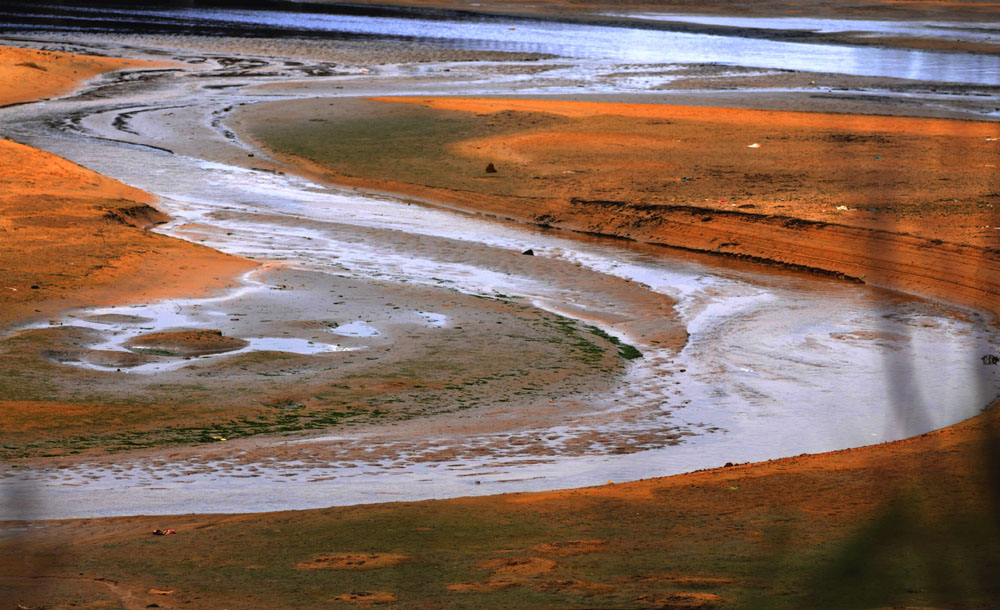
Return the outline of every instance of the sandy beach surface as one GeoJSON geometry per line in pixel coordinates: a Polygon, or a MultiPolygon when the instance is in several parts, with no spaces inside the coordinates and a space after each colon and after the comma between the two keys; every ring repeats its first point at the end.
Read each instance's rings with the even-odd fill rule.
{"type": "MultiPolygon", "coordinates": [[[[830,79],[840,85],[894,89],[891,98],[804,96],[823,76],[686,67],[686,79],[640,97],[609,75],[617,90],[587,95],[561,90],[568,75],[545,76],[548,53],[442,49],[411,42],[375,43],[137,35],[31,33],[13,41],[43,50],[2,48],[0,77],[26,86],[5,91],[5,113],[0,202],[0,445],[6,521],[0,522],[0,604],[22,608],[260,607],[991,608],[997,600],[997,442],[995,314],[998,301],[997,126],[986,101],[957,84],[942,96],[931,83],[830,79]],[[845,450],[744,464],[820,446],[805,429],[816,411],[842,404],[857,428],[882,427],[870,411],[883,390],[863,392],[890,372],[888,414],[908,424],[871,440],[826,439],[845,450]],[[811,397],[820,408],[776,409],[759,425],[739,420],[775,396],[811,397]],[[812,384],[811,369],[845,377],[814,395],[781,393],[812,384]],[[648,471],[727,463],[725,467],[631,482],[648,471]],[[388,492],[452,499],[369,504],[388,492]],[[558,480],[608,484],[560,491],[531,473],[558,480]],[[254,506],[335,506],[304,511],[260,512],[254,506]],[[72,49],[134,57],[126,60],[59,54],[72,49]],[[769,425],[783,431],[757,448],[752,437],[769,425]],[[743,405],[739,417],[722,419],[712,405],[743,405]],[[834,370],[820,362],[831,350],[842,350],[834,370]],[[554,90],[546,97],[524,92],[542,82],[554,90]],[[879,376],[859,373],[881,359],[879,376]],[[495,495],[511,487],[544,492],[495,495]]],[[[840,5],[816,4],[813,16],[894,19],[900,3],[868,3],[846,16],[840,5]]],[[[580,20],[620,11],[691,12],[691,6],[583,5],[580,20]]],[[[957,20],[977,18],[989,3],[965,3],[957,20]]],[[[481,10],[532,12],[511,1],[481,10]]],[[[789,8],[773,5],[756,16],[787,16],[789,8]]],[[[696,12],[732,14],[728,3],[696,12]]],[[[937,48],[926,39],[895,45],[937,48]]]]}

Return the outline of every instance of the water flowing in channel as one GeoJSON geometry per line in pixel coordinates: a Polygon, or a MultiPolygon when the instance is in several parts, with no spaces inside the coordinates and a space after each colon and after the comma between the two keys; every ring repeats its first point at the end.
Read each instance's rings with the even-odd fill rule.
{"type": "MultiPolygon", "coordinates": [[[[836,282],[722,270],[607,243],[586,243],[565,236],[321,186],[296,178],[113,145],[103,147],[98,170],[164,196],[164,209],[176,218],[165,231],[226,251],[354,277],[423,284],[476,294],[517,296],[537,306],[599,324],[644,351],[613,394],[591,398],[603,413],[643,402],[691,432],[681,444],[622,456],[553,456],[524,465],[516,455],[450,463],[420,461],[419,455],[399,455],[403,468],[377,463],[347,466],[303,462],[259,465],[250,479],[241,465],[205,464],[175,482],[161,475],[179,465],[150,466],[144,462],[56,472],[39,493],[61,499],[57,513],[118,514],[129,511],[118,494],[128,493],[156,512],[278,509],[568,487],[670,474],[703,467],[847,447],[907,437],[975,415],[997,392],[997,381],[978,356],[996,348],[996,338],[973,321],[956,318],[945,309],[915,302],[894,302],[867,289],[836,282]],[[605,275],[627,280],[630,291],[664,293],[674,298],[691,340],[679,355],[646,342],[604,314],[609,307],[630,301],[630,295],[601,291],[605,275]],[[571,263],[550,274],[539,261],[548,259],[571,263]],[[907,378],[905,394],[890,380],[901,375],[907,378]],[[78,495],[89,499],[85,505],[63,501],[78,495]],[[225,488],[225,502],[211,498],[216,490],[225,488]],[[537,257],[519,254],[530,246],[537,257]]],[[[48,147],[71,158],[93,153],[94,143],[51,141],[48,147]]],[[[162,304],[120,309],[156,324],[162,304]]],[[[208,319],[218,298],[179,302],[180,310],[196,304],[208,319]]],[[[361,324],[344,332],[367,336],[378,330],[361,324]]],[[[301,440],[303,447],[338,440],[339,436],[301,440]]],[[[567,431],[558,427],[540,432],[555,436],[567,431]]],[[[601,425],[645,426],[614,421],[601,425]]],[[[633,310],[629,320],[645,315],[633,310]]]]}
{"type": "MultiPolygon", "coordinates": [[[[181,76],[147,91],[142,83],[121,83],[112,102],[94,95],[18,109],[17,138],[162,197],[162,209],[175,219],[161,231],[225,251],[327,276],[428,287],[446,297],[454,292],[506,298],[596,325],[642,351],[607,392],[569,398],[586,406],[563,419],[523,425],[500,432],[452,436],[445,430],[418,443],[404,441],[407,421],[376,432],[330,431],[326,437],[258,441],[282,445],[282,456],[255,462],[195,453],[176,460],[124,455],[108,460],[4,473],[0,487],[14,498],[28,488],[40,510],[35,518],[298,509],[347,504],[563,488],[660,476],[725,464],[852,447],[911,436],[974,416],[1000,392],[996,368],[983,366],[980,356],[998,351],[1000,340],[976,314],[836,281],[723,267],[671,256],[669,251],[562,234],[413,204],[398,199],[323,186],[303,179],[223,162],[248,153],[218,120],[226,108],[259,99],[238,90],[209,89],[211,78],[186,80],[181,76]],[[635,438],[658,431],[673,431],[672,440],[618,455],[610,439],[635,438]],[[665,348],[657,333],[679,318],[690,337],[682,351],[665,348]],[[333,459],[329,452],[340,445],[374,450],[370,460],[333,459]],[[672,299],[673,311],[663,312],[653,305],[672,299]],[[175,154],[150,147],[168,140],[175,154]]],[[[216,328],[239,337],[242,322],[228,314],[243,307],[277,312],[299,308],[294,291],[275,291],[264,273],[249,276],[244,287],[226,295],[78,312],[55,323],[106,333],[101,349],[114,351],[139,332],[168,330],[174,326],[216,328]]],[[[268,335],[246,336],[248,350],[365,350],[368,341],[385,340],[392,332],[377,321],[362,320],[336,327],[311,345],[268,335]]],[[[414,312],[409,324],[445,329],[451,322],[446,312],[430,307],[414,312]]],[[[128,376],[156,374],[153,366],[101,373],[128,376]]],[[[198,363],[227,358],[227,353],[198,357],[198,363]]],[[[168,365],[176,372],[188,366],[182,361],[168,365]]]]}

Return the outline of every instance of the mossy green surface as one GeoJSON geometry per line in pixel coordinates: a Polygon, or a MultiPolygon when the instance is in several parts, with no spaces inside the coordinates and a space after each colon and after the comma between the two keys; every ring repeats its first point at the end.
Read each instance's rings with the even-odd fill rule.
{"type": "Polygon", "coordinates": [[[390,105],[389,111],[377,116],[368,116],[364,110],[347,116],[338,106],[350,104],[353,109],[357,102],[339,101],[331,103],[334,110],[328,118],[321,114],[309,119],[284,119],[256,122],[248,126],[249,134],[275,152],[305,159],[336,172],[349,176],[391,176],[393,180],[463,191],[474,191],[500,196],[531,197],[537,194],[532,188],[530,168],[498,162],[499,170],[496,174],[485,173],[488,161],[477,161],[456,153],[454,146],[460,142],[503,134],[512,129],[527,130],[564,123],[565,119],[556,116],[506,111],[483,117],[463,112],[434,110],[412,105],[390,105]]]}
{"type": "Polygon", "coordinates": [[[992,577],[1000,567],[998,524],[980,497],[955,501],[953,512],[945,509],[942,494],[924,483],[906,486],[898,479],[879,481],[862,477],[844,484],[842,493],[868,494],[879,484],[887,493],[871,514],[848,520],[819,518],[804,507],[802,493],[812,485],[833,510],[848,510],[850,495],[838,500],[822,472],[744,479],[739,486],[719,477],[688,486],[650,484],[652,495],[578,492],[523,503],[507,497],[461,499],[445,502],[404,503],[233,517],[196,517],[190,525],[178,524],[179,535],[161,538],[144,535],[113,537],[68,560],[82,573],[150,587],[176,590],[172,602],[227,606],[251,604],[264,608],[338,607],[332,598],[349,592],[376,591],[394,594],[398,608],[623,608],[856,609],[918,607],[988,609],[1000,596],[1000,583],[992,577]],[[398,565],[368,570],[298,569],[298,564],[318,556],[342,553],[393,554],[406,556],[398,565]],[[541,569],[518,572],[497,566],[536,563],[541,569]],[[792,482],[792,497],[773,493],[792,482]]]}

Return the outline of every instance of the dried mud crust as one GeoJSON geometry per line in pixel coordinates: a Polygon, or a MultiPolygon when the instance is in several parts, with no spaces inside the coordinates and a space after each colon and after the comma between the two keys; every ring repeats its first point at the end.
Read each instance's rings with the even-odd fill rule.
{"type": "Polygon", "coordinates": [[[993,167],[1000,152],[1000,124],[983,122],[528,99],[384,98],[379,100],[278,102],[244,109],[233,120],[237,129],[302,173],[331,182],[398,193],[495,216],[587,233],[595,233],[823,273],[989,309],[1000,293],[1000,231],[996,230],[1000,188],[993,167]],[[483,171],[492,162],[497,173],[483,171]]]}

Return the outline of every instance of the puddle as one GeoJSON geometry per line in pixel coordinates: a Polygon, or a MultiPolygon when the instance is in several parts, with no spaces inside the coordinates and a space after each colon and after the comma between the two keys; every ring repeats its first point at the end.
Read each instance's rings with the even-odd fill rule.
{"type": "Polygon", "coordinates": [[[252,331],[257,319],[233,310],[253,309],[256,298],[276,288],[253,279],[258,272],[254,271],[243,276],[244,285],[222,296],[194,299],[175,299],[151,303],[76,311],[62,319],[28,325],[26,329],[57,328],[84,328],[98,331],[101,339],[88,346],[82,357],[64,357],[57,352],[51,359],[62,364],[107,372],[152,374],[180,369],[193,363],[258,351],[272,351],[307,355],[360,350],[365,346],[341,346],[336,344],[293,337],[253,336],[252,331]],[[222,325],[226,332],[217,329],[222,325]]]}
{"type": "Polygon", "coordinates": [[[276,351],[307,355],[344,351],[353,351],[364,348],[352,347],[344,347],[336,345],[293,338],[286,338],[267,337],[263,338],[248,338],[249,346],[245,351],[276,351]]]}
{"type": "Polygon", "coordinates": [[[351,337],[375,337],[381,334],[377,329],[365,322],[358,321],[337,326],[336,328],[331,328],[328,332],[339,335],[351,337]]]}
{"type": "Polygon", "coordinates": [[[431,327],[442,328],[447,326],[448,322],[448,316],[442,314],[431,312],[418,312],[419,316],[426,321],[427,325],[431,327]]]}

